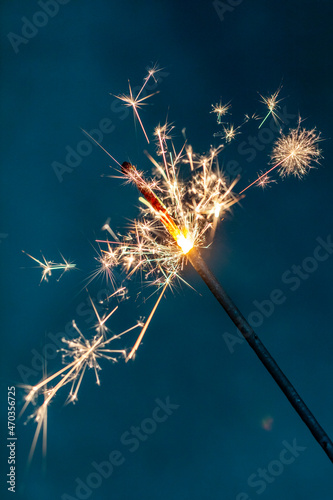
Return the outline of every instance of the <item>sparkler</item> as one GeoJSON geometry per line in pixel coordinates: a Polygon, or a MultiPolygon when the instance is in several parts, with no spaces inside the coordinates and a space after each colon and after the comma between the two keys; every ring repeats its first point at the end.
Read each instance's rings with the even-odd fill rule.
{"type": "MultiPolygon", "coordinates": [[[[281,177],[291,175],[302,177],[322,157],[318,144],[320,138],[315,129],[309,131],[301,127],[299,122],[298,127],[285,135],[281,134],[274,147],[271,159],[275,164],[237,195],[233,191],[238,179],[229,184],[219,167],[218,156],[222,148],[213,149],[205,156],[195,155],[191,147],[186,143],[178,154],[173,146],[169,148],[171,125],[158,126],[155,132],[161,164],[147,154],[155,168],[155,179],[147,180],[142,172],[129,162],[120,163],[92,138],[121,168],[122,175],[139,189],[140,194],[142,218],[133,222],[128,234],[120,239],[111,229],[108,221],[103,227],[113,237],[112,241],[106,240],[107,249],[101,249],[97,259],[100,267],[92,277],[104,272],[115,287],[113,269],[121,265],[129,278],[138,271],[161,291],[145,324],[139,323],[118,335],[107,338],[106,322],[117,308],[101,318],[93,302],[90,301],[97,317],[96,334],[88,340],[73,321],[73,326],[79,336],[71,340],[63,339],[64,346],[61,350],[65,366],[53,375],[47,377],[34,387],[30,387],[22,413],[41,393],[44,398],[42,405],[30,416],[38,422],[30,453],[31,458],[42,428],[46,429],[48,407],[59,389],[70,383],[68,402],[75,402],[86,368],[93,368],[97,384],[99,384],[100,359],[107,359],[116,362],[118,358],[133,359],[160,302],[168,287],[172,287],[175,280],[186,282],[181,274],[185,264],[189,261],[234,323],[329,457],[333,462],[333,444],[327,435],[246,320],[207,266],[199,250],[211,244],[218,223],[227,211],[242,198],[242,194],[253,185],[266,186],[271,181],[267,175],[277,169],[281,177]],[[143,328],[128,356],[125,349],[112,349],[109,344],[137,327],[143,328]],[[187,175],[180,175],[180,170],[187,169],[187,175]],[[49,388],[48,383],[57,381],[54,387],[49,388]]],[[[126,105],[132,107],[149,144],[149,140],[138,111],[140,107],[152,94],[139,98],[148,81],[158,71],[155,66],[148,73],[138,94],[134,98],[130,84],[129,95],[118,96],[126,105]]],[[[229,142],[236,136],[240,127],[224,126],[221,118],[229,111],[230,104],[213,106],[219,124],[223,125],[225,142],[229,142]]],[[[65,271],[76,266],[63,259],[65,264],[56,264],[43,258],[44,263],[27,254],[43,268],[41,281],[46,280],[53,270],[61,269],[65,271]]],[[[259,128],[271,114],[276,121],[279,89],[269,98],[262,98],[269,109],[259,128]]],[[[122,288],[113,294],[124,293],[122,288]]],[[[245,115],[245,123],[251,118],[245,115]]]]}
{"type": "MultiPolygon", "coordinates": [[[[141,173],[131,164],[125,161],[122,165],[122,173],[135,184],[144,198],[140,198],[148,208],[152,218],[149,222],[135,222],[136,244],[130,236],[132,242],[128,245],[124,243],[119,246],[120,259],[131,254],[130,267],[135,261],[134,270],[156,263],[159,269],[165,264],[164,259],[186,260],[190,262],[276,382],[329,458],[333,462],[333,443],[303,401],[295,389],[239,310],[224,290],[203,259],[199,250],[206,242],[208,228],[216,227],[213,221],[214,217],[218,219],[223,212],[240,198],[230,193],[236,182],[229,188],[220,171],[213,173],[212,164],[218,153],[212,152],[210,159],[201,158],[198,164],[194,166],[192,149],[185,148],[185,156],[181,154],[170,154],[167,162],[167,153],[166,140],[162,138],[160,131],[156,132],[163,161],[163,166],[154,161],[157,173],[162,179],[162,183],[156,179],[148,183],[141,173]],[[187,159],[194,174],[186,183],[182,183],[178,175],[179,163],[186,161],[186,150],[190,153],[187,159]],[[164,247],[169,247],[170,258],[164,247]],[[161,230],[164,226],[164,233],[161,237],[161,230]],[[200,167],[200,174],[196,171],[200,167]]],[[[287,135],[281,134],[274,147],[272,155],[274,166],[241,191],[240,195],[254,184],[268,184],[268,174],[277,168],[282,177],[292,174],[299,177],[305,174],[311,167],[312,162],[318,162],[321,154],[318,144],[320,137],[314,129],[310,131],[300,127],[300,120],[299,125],[287,135]]],[[[276,109],[279,90],[269,99],[264,100],[269,108],[269,112],[261,124],[272,114],[277,119],[276,109]]],[[[163,273],[166,278],[162,291],[149,318],[149,322],[156,309],[171,278],[179,273],[177,264],[172,273],[163,273]]],[[[146,324],[128,358],[133,357],[147,328],[146,324]]],[[[216,111],[221,121],[222,111],[216,106],[216,111]]]]}
{"type": "Polygon", "coordinates": [[[146,279],[153,278],[152,282],[162,289],[158,299],[137,341],[126,360],[133,358],[139,346],[156,309],[168,286],[172,286],[174,279],[184,281],[181,274],[188,253],[194,246],[199,247],[213,237],[220,216],[241,198],[231,191],[237,180],[229,186],[219,169],[217,157],[219,150],[211,150],[209,156],[197,158],[189,148],[183,148],[179,154],[171,154],[167,147],[167,131],[169,127],[159,127],[155,134],[163,160],[162,166],[152,159],[160,178],[148,183],[140,171],[130,163],[124,162],[121,167],[123,175],[138,188],[141,194],[143,219],[134,222],[130,232],[121,240],[111,242],[107,240],[108,249],[103,251],[101,270],[112,274],[112,269],[119,265],[126,269],[128,279],[136,272],[145,273],[146,279]],[[185,182],[179,178],[179,169],[184,162],[190,165],[192,176],[185,182]]]}

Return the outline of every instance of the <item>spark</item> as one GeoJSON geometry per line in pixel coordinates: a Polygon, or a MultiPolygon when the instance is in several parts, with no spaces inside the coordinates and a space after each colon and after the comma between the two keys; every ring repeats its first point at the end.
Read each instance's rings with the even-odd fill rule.
{"type": "Polygon", "coordinates": [[[139,92],[137,96],[137,98],[139,97],[149,80],[152,77],[156,84],[157,83],[157,79],[155,78],[155,74],[163,69],[161,68],[159,68],[157,63],[155,63],[152,67],[148,67],[146,68],[147,72],[147,74],[145,78],[144,79],[144,83],[139,92]]]}
{"type": "Polygon", "coordinates": [[[255,113],[251,114],[253,115],[245,114],[244,117],[244,123],[246,123],[250,121],[251,120],[258,120],[261,118],[255,113]]]}
{"type": "Polygon", "coordinates": [[[310,130],[301,127],[301,120],[299,117],[299,122],[297,128],[293,129],[286,135],[281,132],[279,137],[274,146],[271,155],[271,163],[275,163],[272,167],[261,175],[254,181],[241,191],[240,194],[244,193],[247,189],[266,178],[268,174],[277,169],[281,178],[292,175],[301,179],[313,166],[313,162],[318,164],[322,156],[318,143],[322,140],[319,133],[314,128],[310,130]]]}
{"type": "Polygon", "coordinates": [[[141,331],[139,336],[136,341],[134,346],[133,347],[126,360],[132,359],[141,343],[143,337],[157,308],[165,292],[168,285],[169,285],[168,281],[167,279],[161,293],[158,298],[144,326],[141,331]]]}
{"type": "Polygon", "coordinates": [[[155,285],[159,291],[159,296],[127,360],[133,358],[158,306],[168,287],[172,288],[174,282],[182,282],[188,285],[181,275],[189,251],[194,247],[207,246],[214,235],[219,219],[241,198],[232,191],[238,179],[229,184],[218,165],[218,156],[223,147],[211,149],[208,155],[196,156],[187,143],[177,152],[171,140],[170,132],[173,127],[166,123],[163,127],[159,126],[155,132],[160,162],[154,159],[150,154],[145,153],[153,163],[157,176],[151,180],[145,178],[144,173],[128,162],[122,163],[122,173],[129,182],[133,183],[140,192],[141,210],[142,217],[132,222],[127,234],[113,242],[106,240],[107,249],[102,250],[103,260],[100,264],[105,267],[105,261],[109,272],[121,267],[126,273],[126,279],[130,279],[135,274],[140,273],[142,278],[151,285],[155,285]]]}
{"type": "MultiPolygon", "coordinates": [[[[156,127],[154,132],[154,136],[157,137],[157,141],[158,145],[157,154],[163,157],[163,161],[164,167],[168,172],[167,163],[167,157],[166,159],[167,151],[167,141],[172,139],[170,134],[173,128],[172,124],[168,124],[167,122],[162,126],[160,126],[160,125],[156,127]]],[[[161,169],[158,165],[158,169],[159,169],[161,174],[163,175],[163,169],[161,169]]]]}
{"type": "Polygon", "coordinates": [[[186,151],[188,159],[190,164],[191,170],[192,171],[194,170],[193,157],[193,150],[191,145],[189,145],[186,147],[186,151]]]}
{"type": "Polygon", "coordinates": [[[26,254],[26,255],[39,264],[42,269],[42,275],[40,283],[44,281],[48,282],[48,278],[52,275],[52,271],[62,270],[61,276],[56,280],[59,281],[65,272],[76,267],[74,263],[67,261],[61,254],[62,260],[63,258],[63,263],[56,263],[52,261],[47,261],[43,255],[42,256],[43,262],[34,257],[23,250],[21,251],[26,254]]]}
{"type": "Polygon", "coordinates": [[[154,76],[156,72],[161,71],[155,66],[147,70],[149,74],[144,78],[144,82],[138,93],[134,98],[131,86],[129,81],[129,95],[123,94],[116,96],[121,101],[128,107],[132,107],[134,115],[138,120],[147,141],[149,144],[149,139],[139,114],[138,110],[140,110],[143,105],[148,104],[144,101],[156,94],[158,91],[143,97],[139,98],[150,78],[155,78],[154,76]]]}
{"type": "Polygon", "coordinates": [[[255,119],[255,114],[251,117],[248,116],[250,115],[245,115],[242,123],[235,127],[234,125],[230,123],[228,124],[224,124],[220,122],[223,126],[223,131],[217,132],[212,135],[215,137],[222,137],[226,144],[230,143],[231,141],[235,139],[235,137],[241,133],[240,130],[250,119],[255,119]]]}
{"type": "Polygon", "coordinates": [[[231,107],[231,106],[230,102],[226,104],[222,104],[221,100],[219,104],[212,105],[212,109],[211,113],[215,113],[217,116],[217,123],[219,124],[223,123],[222,121],[222,117],[226,115],[231,107]]]}
{"type": "Polygon", "coordinates": [[[264,189],[270,185],[270,184],[274,184],[278,182],[274,179],[273,179],[265,173],[262,171],[260,171],[258,177],[257,182],[257,186],[262,188],[263,189],[264,189]]]}
{"type": "Polygon", "coordinates": [[[86,135],[99,147],[116,163],[121,167],[120,163],[103,147],[100,143],[85,130],[83,129],[81,129],[84,134],[86,135]]]}
{"type": "Polygon", "coordinates": [[[258,128],[260,129],[261,127],[268,118],[271,114],[272,115],[275,123],[277,124],[280,119],[280,118],[277,111],[279,107],[278,103],[283,99],[277,99],[280,92],[282,88],[282,86],[280,86],[276,91],[276,92],[271,95],[267,97],[263,97],[260,93],[260,97],[262,98],[262,102],[268,107],[268,112],[260,124],[258,128]]]}
{"type": "MultiPolygon", "coordinates": [[[[117,257],[112,247],[108,244],[108,250],[101,249],[99,245],[97,249],[93,247],[97,255],[94,259],[98,262],[96,269],[90,273],[85,283],[85,288],[94,280],[101,276],[105,279],[106,283],[110,282],[114,289],[116,289],[116,281],[115,277],[113,273],[113,266],[117,261],[117,257]]],[[[115,240],[118,241],[118,238],[115,240]]],[[[96,243],[100,243],[99,241],[96,243]]]]}
{"type": "Polygon", "coordinates": [[[111,220],[112,219],[108,218],[102,228],[102,230],[104,230],[108,231],[115,240],[118,240],[118,238],[114,231],[111,228],[109,224],[111,220]]]}
{"type": "MultiPolygon", "coordinates": [[[[62,361],[65,366],[52,375],[46,376],[36,385],[32,387],[28,386],[24,387],[29,391],[25,398],[25,403],[20,413],[20,417],[31,403],[35,406],[39,396],[43,395],[43,402],[28,418],[28,420],[33,419],[37,424],[29,456],[31,461],[42,427],[46,433],[47,411],[49,406],[60,389],[69,384],[70,388],[67,398],[66,403],[75,403],[78,398],[78,393],[85,373],[87,368],[93,370],[97,384],[100,385],[100,378],[99,373],[101,369],[100,364],[101,360],[105,360],[117,362],[120,357],[126,359],[126,350],[113,348],[111,343],[115,342],[124,335],[138,327],[143,327],[142,323],[140,322],[120,333],[107,338],[108,329],[105,324],[117,309],[117,305],[110,313],[100,316],[94,303],[90,297],[89,297],[97,319],[97,324],[95,328],[96,333],[90,339],[86,337],[78,327],[75,321],[72,322],[74,330],[78,333],[78,337],[71,339],[62,338],[63,347],[59,349],[62,354],[62,361]],[[52,387],[48,387],[51,382],[56,384],[52,387]]],[[[124,287],[113,293],[110,297],[124,294],[124,287]]],[[[44,435],[43,442],[46,439],[44,435]]]]}
{"type": "MultiPolygon", "coordinates": [[[[31,462],[35,451],[39,435],[42,429],[43,430],[42,437],[42,445],[43,459],[46,460],[47,442],[47,422],[48,414],[47,412],[48,408],[46,404],[41,411],[36,411],[34,417],[37,424],[30,450],[28,458],[28,464],[31,462]]],[[[43,369],[43,376],[46,376],[46,361],[44,358],[43,369]]],[[[45,388],[43,395],[45,403],[47,396],[47,385],[46,383],[45,388]]],[[[19,416],[21,416],[24,410],[23,408],[19,416]]],[[[34,418],[32,414],[28,419],[34,418]]],[[[36,396],[34,393],[34,397],[36,396]]]]}
{"type": "MultiPolygon", "coordinates": [[[[159,170],[163,173],[160,185],[154,181],[154,185],[159,191],[159,196],[163,195],[164,201],[159,198],[154,191],[151,183],[145,181],[141,172],[128,162],[124,162],[122,166],[123,173],[135,184],[144,197],[143,201],[154,217],[151,228],[155,226],[154,222],[160,221],[177,245],[181,255],[186,255],[194,246],[199,244],[208,228],[212,226],[213,219],[219,216],[221,211],[228,208],[237,201],[229,189],[224,178],[219,170],[213,171],[213,162],[219,151],[212,150],[209,158],[201,158],[200,164],[196,171],[187,182],[182,182],[179,177],[179,165],[183,162],[180,154],[176,155],[176,159],[168,163],[165,156],[159,170]]],[[[145,225],[145,233],[149,232],[149,226],[145,225]]],[[[191,171],[194,168],[192,159],[191,171]]],[[[136,225],[142,231],[142,226],[136,225]]]]}
{"type": "Polygon", "coordinates": [[[240,132],[238,131],[240,127],[241,126],[239,126],[235,128],[234,125],[231,124],[227,126],[223,126],[223,128],[224,138],[227,143],[231,142],[240,132]]]}
{"type": "Polygon", "coordinates": [[[321,141],[320,135],[315,128],[308,130],[301,128],[301,120],[299,120],[299,124],[297,128],[292,130],[288,135],[281,134],[273,149],[271,157],[272,163],[278,162],[274,167],[279,166],[279,173],[281,177],[292,175],[301,179],[313,166],[313,162],[318,164],[320,159],[322,158],[321,151],[317,144],[321,141]]]}

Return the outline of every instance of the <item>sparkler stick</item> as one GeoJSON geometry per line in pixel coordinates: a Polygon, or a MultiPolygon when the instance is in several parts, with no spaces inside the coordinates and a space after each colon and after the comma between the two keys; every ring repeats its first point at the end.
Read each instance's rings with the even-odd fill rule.
{"type": "MultiPolygon", "coordinates": [[[[198,220],[207,218],[201,234],[215,226],[222,207],[226,209],[240,199],[240,195],[255,184],[264,185],[268,180],[268,174],[277,168],[281,177],[292,175],[301,178],[312,168],[311,162],[319,163],[321,152],[318,146],[320,135],[313,129],[309,131],[301,127],[300,117],[298,126],[287,135],[280,133],[280,137],[275,144],[271,157],[273,166],[240,192],[237,198],[230,195],[235,182],[228,188],[222,178],[213,174],[210,168],[216,152],[212,154],[209,167],[204,159],[202,163],[202,175],[196,175],[186,190],[178,182],[175,166],[182,153],[173,160],[170,152],[171,163],[167,162],[166,129],[158,128],[157,133],[164,169],[153,161],[157,169],[162,176],[167,186],[166,206],[155,194],[155,185],[145,181],[141,173],[131,163],[125,162],[121,165],[122,173],[133,182],[144,197],[143,202],[148,205],[155,219],[160,220],[173,240],[169,247],[177,246],[178,250],[175,260],[179,260],[179,254],[190,262],[266,368],[329,458],[333,463],[333,444],[327,434],[317,421],[312,413],[244,317],[224,290],[199,253],[198,246],[201,242],[194,236],[200,225],[198,220]],[[192,203],[186,206],[186,197],[193,197],[192,203]],[[215,219],[210,218],[215,214],[215,219]]],[[[271,114],[276,122],[280,118],[277,113],[279,88],[271,97],[262,99],[268,107],[269,111],[259,126],[259,129],[271,114]]],[[[133,357],[142,339],[168,284],[167,279],[160,295],[127,360],[133,357]]],[[[140,92],[135,100],[132,95],[119,97],[132,107],[136,114],[140,92]]],[[[218,115],[218,123],[223,123],[221,118],[228,110],[229,104],[224,107],[220,104],[212,108],[218,115]]],[[[224,128],[226,142],[230,141],[238,131],[232,127],[224,128]]],[[[147,238],[147,247],[159,253],[158,243],[152,238],[147,238]]],[[[138,245],[132,252],[132,264],[135,252],[143,257],[142,243],[138,237],[138,245]]],[[[193,158],[191,149],[186,148],[192,173],[193,171],[193,158]]],[[[141,235],[144,241],[150,226],[140,226],[141,235]]],[[[120,256],[128,254],[126,244],[120,251],[120,256]]],[[[142,266],[145,261],[140,259],[135,265],[134,270],[142,266]]],[[[176,270],[173,276],[178,276],[176,270]]]]}
{"type": "MultiPolygon", "coordinates": [[[[166,208],[140,174],[129,162],[123,162],[122,167],[123,173],[131,179],[153,209],[154,213],[161,221],[187,257],[194,268],[198,273],[220,304],[225,310],[231,319],[285,395],[317,441],[333,463],[333,443],[295,389],[249,324],[208,267],[190,237],[187,236],[168,213],[166,208]]],[[[147,328],[144,328],[128,358],[132,357],[139,345],[147,328]]],[[[150,316],[149,322],[165,290],[166,284],[150,316]]],[[[289,161],[287,156],[284,161],[289,161]]]]}
{"type": "Polygon", "coordinates": [[[197,249],[193,248],[187,255],[190,262],[233,322],[278,385],[317,441],[333,463],[333,444],[328,436],[285,375],[252,328],[241,313],[232,300],[227,294],[219,282],[210,270],[197,249]]]}

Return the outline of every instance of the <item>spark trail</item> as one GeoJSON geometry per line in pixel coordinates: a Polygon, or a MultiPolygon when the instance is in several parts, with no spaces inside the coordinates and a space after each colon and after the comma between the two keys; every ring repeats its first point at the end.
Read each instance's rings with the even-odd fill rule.
{"type": "MultiPolygon", "coordinates": [[[[32,459],[41,430],[44,429],[43,435],[44,449],[46,449],[46,433],[48,408],[59,390],[69,384],[70,387],[66,403],[75,403],[78,398],[78,394],[82,381],[87,369],[93,369],[97,385],[100,385],[99,373],[101,369],[100,362],[104,360],[115,362],[120,358],[126,358],[126,349],[113,348],[113,344],[126,334],[138,327],[142,327],[142,323],[138,323],[124,331],[108,338],[108,330],[106,323],[119,307],[117,306],[108,314],[101,318],[94,303],[89,296],[91,304],[96,316],[97,324],[95,328],[96,334],[91,338],[87,338],[73,321],[73,326],[78,335],[77,338],[70,339],[62,338],[63,346],[60,350],[64,366],[52,375],[46,375],[36,386],[24,386],[28,393],[25,398],[25,403],[19,416],[23,415],[29,405],[38,406],[27,419],[34,420],[37,424],[29,456],[29,462],[32,459]],[[42,397],[42,404],[38,407],[39,398],[42,397]],[[56,384],[50,388],[50,383],[56,384]]],[[[124,294],[124,289],[122,288],[112,294],[109,298],[124,294]]]]}

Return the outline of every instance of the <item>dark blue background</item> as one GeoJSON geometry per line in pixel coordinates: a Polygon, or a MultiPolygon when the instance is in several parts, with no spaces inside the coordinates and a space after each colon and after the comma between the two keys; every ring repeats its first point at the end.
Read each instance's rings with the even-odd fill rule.
{"type": "MultiPolygon", "coordinates": [[[[67,146],[75,147],[83,138],[80,127],[91,130],[104,118],[112,120],[116,130],[104,137],[103,146],[120,161],[128,158],[145,169],[151,168],[142,151],[147,147],[139,127],[135,130],[132,117],[111,109],[115,94],[126,92],[129,77],[133,86],[142,84],[146,66],[157,61],[167,75],[141,114],[149,134],[167,117],[177,126],[176,145],[181,146],[181,129],[185,126],[189,141],[200,154],[219,142],[212,135],[219,130],[210,108],[213,103],[232,100],[234,124],[241,122],[244,113],[264,112],[257,92],[266,95],[276,90],[282,80],[287,112],[307,118],[306,126],[322,131],[324,161],[302,181],[288,179],[263,192],[255,187],[220,227],[213,248],[206,253],[208,263],[245,315],[254,310],[253,301],[266,300],[273,289],[280,288],[288,299],[256,330],[327,432],[333,436],[332,409],[332,255],[294,292],[280,280],[283,273],[313,254],[318,236],[325,239],[332,231],[332,38],[331,33],[332,5],[331,1],[241,1],[221,22],[212,2],[180,2],[71,0],[15,53],[6,34],[21,34],[24,16],[31,20],[40,7],[36,1],[2,0],[1,109],[2,114],[1,251],[2,271],[2,416],[6,416],[6,386],[22,383],[17,366],[32,367],[33,351],[41,353],[48,332],[60,333],[73,318],[88,335],[90,327],[76,309],[87,299],[82,282],[95,267],[93,244],[108,216],[114,229],[121,230],[137,213],[137,194],[118,180],[101,176],[111,174],[109,158],[97,148],[59,182],[51,166],[53,161],[64,162],[67,146]],[[74,260],[79,269],[39,286],[40,273],[20,250],[57,261],[60,253],[74,260]]],[[[18,423],[17,468],[17,498],[58,500],[66,492],[74,497],[76,477],[84,481],[93,470],[91,463],[106,460],[112,449],[122,450],[126,461],[89,497],[98,499],[235,499],[241,491],[256,499],[256,489],[247,486],[248,477],[278,458],[285,439],[307,448],[265,489],[262,499],[332,499],[331,463],[247,345],[237,345],[231,355],[221,335],[236,330],[194,271],[186,267],[184,276],[197,292],[183,286],[163,299],[134,363],[113,365],[103,362],[100,387],[95,385],[92,371],[86,374],[76,405],[63,406],[64,393],[49,408],[48,448],[46,472],[42,465],[40,443],[28,472],[24,469],[34,431],[33,424],[18,423]],[[180,407],[133,453],[120,443],[121,434],[151,415],[157,398],[167,398],[180,407]],[[271,432],[263,429],[261,420],[268,416],[274,420],[271,432]]],[[[133,299],[120,306],[111,324],[115,333],[132,325],[140,315],[148,315],[155,299],[144,304],[133,299]]],[[[242,187],[255,178],[257,171],[266,167],[270,145],[251,164],[231,146],[221,157],[223,164],[235,158],[242,166],[242,187]]],[[[255,124],[238,137],[240,141],[258,133],[255,124]]],[[[97,281],[88,288],[93,297],[106,285],[97,281]]],[[[54,359],[48,363],[50,371],[61,367],[54,359]]],[[[17,405],[22,406],[23,392],[18,389],[17,405]]],[[[29,378],[31,385],[38,381],[41,373],[29,378]]],[[[0,434],[5,436],[5,420],[0,434]]]]}

